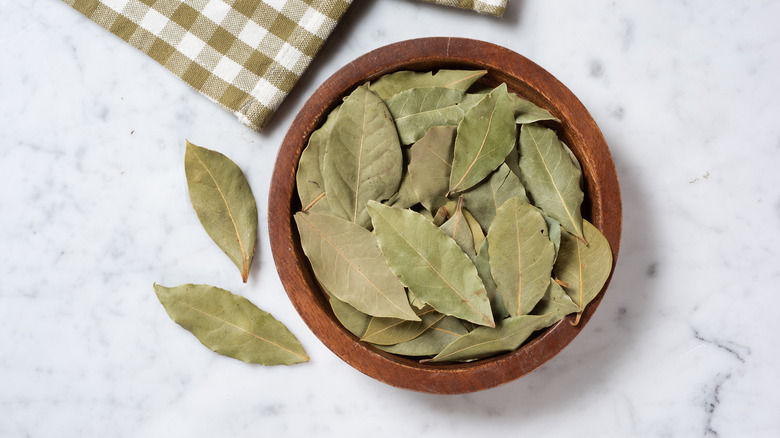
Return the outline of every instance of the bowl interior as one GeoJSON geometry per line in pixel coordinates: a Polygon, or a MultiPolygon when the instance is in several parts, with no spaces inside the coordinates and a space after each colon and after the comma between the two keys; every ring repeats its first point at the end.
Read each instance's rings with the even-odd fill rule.
{"type": "Polygon", "coordinates": [[[492,87],[505,83],[512,92],[550,111],[562,123],[553,125],[562,140],[570,147],[581,163],[585,182],[585,200],[583,204],[583,216],[600,229],[610,243],[613,254],[613,272],[618,255],[621,230],[621,201],[615,168],[604,138],[587,110],[567,88],[545,70],[515,52],[486,42],[453,38],[426,38],[392,44],[366,54],[339,70],[315,92],[296,116],[280,148],[269,193],[269,230],[273,255],[281,280],[295,308],[316,336],[337,355],[356,369],[376,379],[397,387],[432,393],[465,393],[494,387],[516,379],[536,369],[564,348],[582,329],[598,306],[609,283],[608,279],[601,292],[586,308],[577,326],[571,325],[572,315],[540,333],[517,351],[468,363],[430,364],[383,352],[362,342],[340,325],[333,314],[325,294],[319,287],[301,247],[292,215],[301,208],[295,186],[295,175],[298,161],[311,133],[324,122],[329,112],[357,86],[397,70],[429,71],[448,68],[459,69],[484,69],[489,72],[478,83],[492,87]]]}

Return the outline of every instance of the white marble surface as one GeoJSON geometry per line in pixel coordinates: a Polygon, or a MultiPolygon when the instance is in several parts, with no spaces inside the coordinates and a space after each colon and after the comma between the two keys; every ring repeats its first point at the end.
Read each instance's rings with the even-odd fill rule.
{"type": "Polygon", "coordinates": [[[372,436],[512,436],[780,437],[780,343],[774,326],[780,282],[780,94],[780,3],[769,1],[648,1],[511,0],[505,18],[497,19],[410,0],[359,0],[265,132],[252,132],[147,57],[56,0],[3,0],[0,17],[0,382],[0,437],[351,436],[370,431],[372,436]],[[555,359],[523,379],[498,388],[464,396],[435,396],[396,389],[370,379],[343,363],[315,338],[295,312],[280,284],[270,251],[265,214],[273,161],[289,123],[308,95],[340,66],[370,49],[408,38],[443,35],[469,37],[495,42],[525,55],[558,77],[583,101],[603,130],[618,169],[624,205],[624,232],[616,275],[600,309],[579,337],[555,359]],[[243,295],[281,319],[298,335],[313,360],[290,368],[251,366],[210,352],[168,318],[152,291],[152,282],[172,285],[188,282],[215,284],[243,295]],[[185,139],[224,152],[246,171],[261,210],[260,243],[251,281],[243,286],[234,267],[203,232],[189,204],[182,166],[185,139]]]}

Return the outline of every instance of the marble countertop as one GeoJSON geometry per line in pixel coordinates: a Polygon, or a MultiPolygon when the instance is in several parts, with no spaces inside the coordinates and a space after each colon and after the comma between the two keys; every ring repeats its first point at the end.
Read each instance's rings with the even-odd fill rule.
{"type": "Polygon", "coordinates": [[[520,436],[691,437],[780,437],[780,340],[771,329],[780,282],[780,39],[779,2],[650,2],[512,0],[501,20],[413,0],[358,0],[267,128],[260,134],[247,128],[150,59],[57,0],[5,0],[0,17],[0,379],[0,437],[353,436],[364,430],[374,436],[520,436]],[[599,124],[612,151],[621,184],[624,214],[621,251],[613,281],[597,313],[576,340],[545,366],[513,383],[469,395],[439,396],[396,389],[361,374],[337,358],[309,331],[288,300],[275,270],[267,232],[267,195],[276,152],[294,115],[317,86],[341,66],[367,51],[397,41],[424,36],[460,36],[490,41],[523,54],[555,75],[579,97],[599,124]],[[240,293],[281,320],[299,337],[312,360],[290,368],[252,366],[215,354],[170,320],[151,289],[153,284],[209,283],[240,293]],[[224,152],[243,168],[256,195],[261,218],[259,246],[250,282],[243,285],[233,265],[204,233],[190,205],[183,170],[185,140],[224,152]]]}

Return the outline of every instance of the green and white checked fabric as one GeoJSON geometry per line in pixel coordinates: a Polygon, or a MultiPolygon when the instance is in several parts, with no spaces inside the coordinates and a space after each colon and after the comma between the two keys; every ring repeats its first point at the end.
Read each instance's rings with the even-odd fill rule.
{"type": "MultiPolygon", "coordinates": [[[[200,92],[237,116],[242,123],[258,131],[263,127],[295,84],[353,0],[63,0],[70,6],[148,55],[200,92]]],[[[479,12],[499,14],[491,5],[509,0],[483,0],[469,1],[425,0],[448,5],[471,8],[479,12]]]]}
{"type": "Polygon", "coordinates": [[[77,10],[150,56],[203,94],[234,114],[245,124],[254,129],[261,129],[297,81],[347,8],[352,0],[77,0],[64,0],[77,10]]]}

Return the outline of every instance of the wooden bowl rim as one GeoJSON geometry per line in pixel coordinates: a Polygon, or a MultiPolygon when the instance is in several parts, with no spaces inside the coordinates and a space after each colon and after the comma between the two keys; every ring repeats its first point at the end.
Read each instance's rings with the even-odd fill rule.
{"type": "Polygon", "coordinates": [[[590,221],[600,229],[610,243],[613,254],[612,274],[617,261],[622,227],[622,207],[616,171],[607,144],[594,120],[579,100],[557,79],[530,60],[506,48],[482,41],[459,38],[436,37],[408,40],[384,46],[359,57],[336,72],[317,89],[295,117],[279,150],[269,190],[268,225],[271,248],[280,279],[293,305],[314,334],[341,359],[365,374],[392,386],[424,392],[444,394],[466,393],[491,388],[517,379],[531,372],[555,356],[582,330],[597,308],[611,279],[612,273],[600,293],[586,308],[577,326],[571,326],[572,315],[545,331],[517,351],[469,363],[437,364],[421,364],[417,361],[383,352],[360,341],[336,320],[302,250],[294,221],[292,207],[296,204],[295,175],[298,161],[311,133],[323,123],[329,111],[358,85],[396,70],[433,70],[441,68],[484,69],[489,71],[484,82],[493,85],[504,82],[521,96],[549,110],[561,121],[560,132],[583,166],[590,221]]]}

